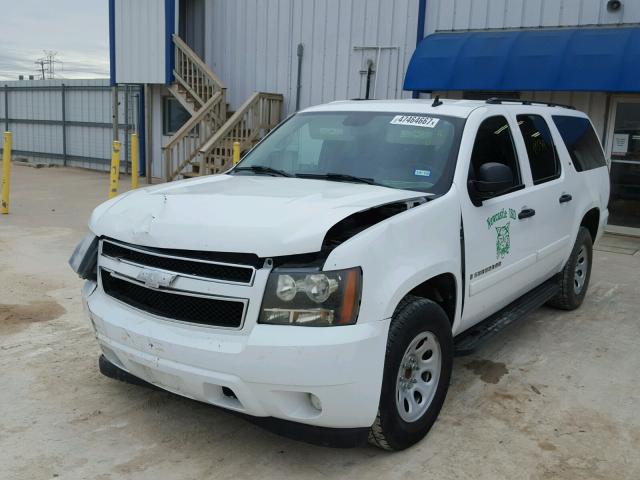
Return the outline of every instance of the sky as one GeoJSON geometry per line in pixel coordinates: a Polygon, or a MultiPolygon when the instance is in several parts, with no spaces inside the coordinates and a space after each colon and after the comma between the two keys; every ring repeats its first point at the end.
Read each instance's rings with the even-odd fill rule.
{"type": "Polygon", "coordinates": [[[18,80],[18,75],[23,74],[27,78],[30,73],[41,79],[41,74],[35,61],[44,56],[43,50],[58,52],[56,58],[63,63],[56,65],[56,78],[97,78],[109,76],[108,8],[108,0],[0,0],[1,11],[0,20],[0,80],[18,80]]]}

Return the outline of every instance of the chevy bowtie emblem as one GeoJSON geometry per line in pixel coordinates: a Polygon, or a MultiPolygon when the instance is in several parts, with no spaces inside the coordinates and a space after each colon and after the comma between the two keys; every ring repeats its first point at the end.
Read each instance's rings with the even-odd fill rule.
{"type": "Polygon", "coordinates": [[[171,285],[178,275],[165,272],[145,268],[140,271],[137,276],[137,280],[144,283],[148,287],[152,288],[167,287],[171,286],[171,285]]]}

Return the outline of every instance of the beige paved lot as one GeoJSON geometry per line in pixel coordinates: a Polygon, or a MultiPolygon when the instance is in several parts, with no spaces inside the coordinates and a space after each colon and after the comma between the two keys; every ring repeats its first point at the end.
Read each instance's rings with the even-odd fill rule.
{"type": "Polygon", "coordinates": [[[595,257],[595,268],[588,298],[580,310],[569,313],[544,308],[482,348],[472,357],[456,359],[452,387],[440,418],[427,439],[405,452],[390,454],[371,448],[340,450],[317,447],[284,439],[220,410],[169,394],[116,382],[101,376],[95,366],[99,351],[81,309],[79,295],[80,282],[65,264],[70,252],[82,235],[90,210],[107,196],[107,175],[75,170],[14,167],[12,189],[12,215],[0,217],[0,479],[112,479],[295,478],[538,479],[640,479],[640,242],[626,237],[605,237],[595,257]]]}

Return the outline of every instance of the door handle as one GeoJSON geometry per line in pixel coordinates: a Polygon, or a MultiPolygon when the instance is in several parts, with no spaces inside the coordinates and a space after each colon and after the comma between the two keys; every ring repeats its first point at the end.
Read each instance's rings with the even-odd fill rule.
{"type": "Polygon", "coordinates": [[[562,194],[559,198],[559,203],[564,203],[568,202],[572,200],[572,195],[568,194],[562,194]]]}
{"type": "Polygon", "coordinates": [[[523,219],[533,217],[536,213],[534,209],[528,208],[523,208],[518,215],[518,219],[523,219]]]}

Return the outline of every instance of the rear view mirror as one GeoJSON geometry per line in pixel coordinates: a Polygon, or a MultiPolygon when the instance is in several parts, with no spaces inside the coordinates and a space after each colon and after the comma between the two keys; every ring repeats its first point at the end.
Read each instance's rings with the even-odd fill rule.
{"type": "Polygon", "coordinates": [[[489,162],[481,165],[477,174],[477,180],[469,180],[469,187],[470,194],[474,203],[478,202],[480,204],[484,200],[500,195],[513,187],[513,172],[509,167],[503,164],[494,162],[489,162]]]}

